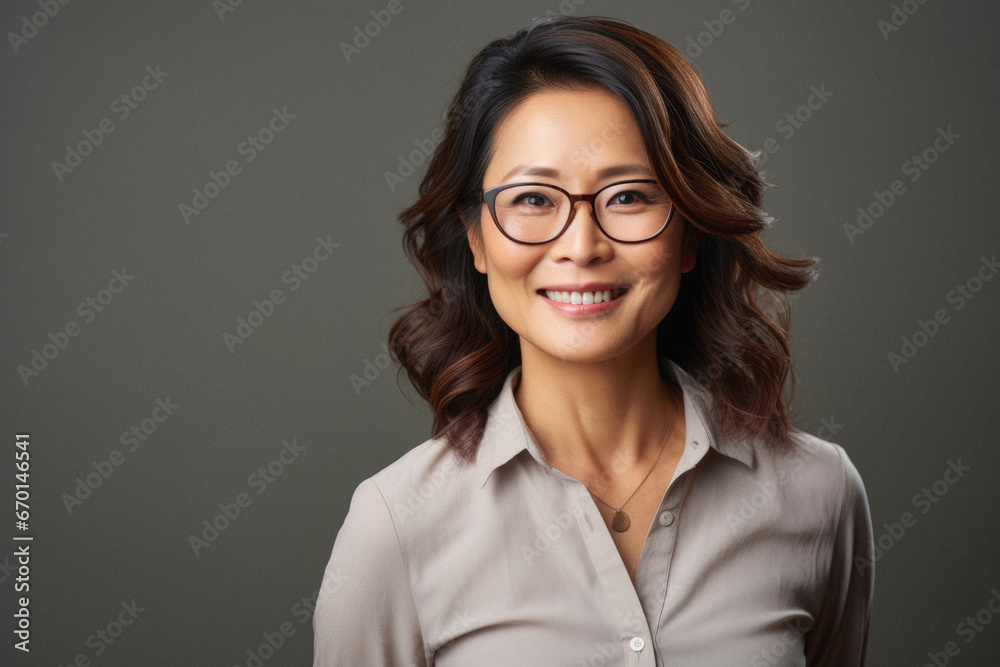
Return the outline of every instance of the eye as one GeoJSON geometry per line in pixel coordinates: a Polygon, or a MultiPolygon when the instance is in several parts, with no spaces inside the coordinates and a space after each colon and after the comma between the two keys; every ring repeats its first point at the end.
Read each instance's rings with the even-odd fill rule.
{"type": "Polygon", "coordinates": [[[550,199],[544,194],[537,192],[528,192],[518,194],[511,202],[512,205],[517,205],[524,204],[529,207],[539,207],[550,206],[552,203],[550,199]]]}
{"type": "Polygon", "coordinates": [[[611,205],[621,205],[625,206],[639,204],[639,203],[646,204],[650,203],[650,198],[643,193],[636,190],[627,190],[615,194],[608,203],[611,205]]]}

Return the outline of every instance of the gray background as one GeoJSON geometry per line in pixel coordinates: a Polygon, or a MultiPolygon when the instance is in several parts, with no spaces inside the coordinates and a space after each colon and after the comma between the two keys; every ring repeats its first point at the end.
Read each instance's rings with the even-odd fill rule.
{"type": "MultiPolygon", "coordinates": [[[[0,654],[12,664],[69,664],[82,653],[96,665],[246,665],[248,654],[287,621],[295,631],[265,664],[310,665],[312,636],[309,613],[294,605],[314,594],[355,486],[429,436],[430,412],[397,386],[394,368],[378,369],[394,309],[421,294],[422,286],[402,253],[397,213],[414,199],[422,167],[391,190],[385,178],[442,124],[443,112],[468,61],[483,45],[551,12],[622,17],[697,55],[694,60],[732,137],[754,151],[773,136],[780,148],[767,158],[768,209],[778,220],[765,239],[779,253],[821,257],[820,280],[796,297],[793,324],[798,425],[813,434],[830,422],[866,481],[877,538],[888,547],[878,561],[868,664],[923,664],[951,640],[961,649],[950,664],[987,665],[1000,654],[1000,618],[966,641],[955,626],[984,607],[1000,580],[997,564],[997,304],[1000,280],[987,281],[960,310],[946,296],[997,253],[997,4],[989,3],[903,2],[914,13],[886,38],[877,22],[891,20],[892,3],[698,2],[410,2],[348,63],[341,49],[387,2],[243,2],[220,18],[211,1],[160,3],[69,2],[15,52],[8,36],[3,45],[2,213],[3,339],[0,549],[0,654]],[[14,436],[31,434],[31,655],[12,651],[14,436]],[[276,288],[288,299],[231,353],[222,337],[276,288]],[[107,116],[116,128],[60,182],[51,166],[107,116]],[[242,491],[252,503],[197,556],[188,540],[242,491]],[[243,170],[188,224],[179,211],[231,159],[243,170]],[[861,235],[849,240],[843,228],[898,178],[906,191],[861,235]],[[887,357],[941,308],[950,317],[908,362],[894,370],[887,357]],[[70,513],[63,498],[116,449],[125,461],[70,513]],[[18,370],[72,319],[81,329],[44,368],[25,382],[18,370]],[[275,107],[295,116],[250,164],[237,148],[267,125],[275,107]],[[280,276],[313,252],[319,236],[339,245],[294,292],[280,276]],[[179,407],[132,453],[119,440],[167,398],[179,407]],[[89,322],[77,308],[124,268],[135,279],[89,322]],[[912,500],[958,460],[970,469],[923,515],[912,500]],[[168,74],[124,120],[110,106],[158,65],[168,74]],[[960,135],[915,182],[903,171],[906,161],[932,146],[939,128],[960,135]],[[100,656],[92,636],[132,601],[144,610],[100,656]],[[812,85],[833,93],[791,136],[777,123],[808,101],[812,85]],[[292,437],[304,450],[261,490],[249,477],[274,460],[292,437]],[[885,528],[909,510],[916,520],[897,540],[885,528]],[[727,8],[731,23],[712,23],[727,8]]],[[[0,30],[17,33],[39,8],[37,1],[17,0],[0,9],[0,30]]]]}

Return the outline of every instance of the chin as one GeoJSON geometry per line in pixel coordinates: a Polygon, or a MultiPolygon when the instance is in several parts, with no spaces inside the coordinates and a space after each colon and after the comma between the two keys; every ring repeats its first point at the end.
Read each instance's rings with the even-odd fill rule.
{"type": "Polygon", "coordinates": [[[591,339],[588,344],[581,344],[571,340],[547,345],[538,349],[543,353],[567,363],[589,364],[602,362],[615,357],[620,351],[605,345],[598,345],[591,339]]]}

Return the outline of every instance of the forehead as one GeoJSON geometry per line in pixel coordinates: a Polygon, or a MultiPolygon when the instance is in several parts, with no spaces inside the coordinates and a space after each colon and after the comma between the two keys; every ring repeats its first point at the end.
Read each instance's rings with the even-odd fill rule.
{"type": "Polygon", "coordinates": [[[503,180],[526,169],[542,167],[552,172],[553,177],[574,180],[587,180],[603,170],[621,163],[649,165],[648,158],[639,128],[626,104],[607,89],[594,87],[574,89],[546,89],[532,94],[513,107],[500,122],[494,136],[494,151],[486,172],[486,179],[503,180]]]}

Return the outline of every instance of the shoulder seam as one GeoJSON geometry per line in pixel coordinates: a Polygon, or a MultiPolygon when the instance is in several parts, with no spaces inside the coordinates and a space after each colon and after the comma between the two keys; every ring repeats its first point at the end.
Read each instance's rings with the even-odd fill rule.
{"type": "Polygon", "coordinates": [[[840,445],[832,443],[836,449],[841,466],[840,470],[841,474],[841,500],[840,500],[836,527],[834,532],[834,536],[839,533],[842,520],[845,513],[845,505],[848,497],[847,480],[847,464],[845,460],[846,453],[840,445]]]}
{"type": "MultiPolygon", "coordinates": [[[[835,443],[829,443],[836,450],[841,472],[841,481],[840,485],[841,493],[841,498],[838,504],[838,515],[832,531],[832,540],[835,544],[841,525],[845,511],[845,503],[848,495],[847,490],[847,473],[844,458],[846,455],[841,446],[835,443]]],[[[828,602],[830,591],[830,570],[833,566],[833,556],[835,549],[831,549],[829,555],[827,563],[828,572],[823,594],[820,604],[820,610],[824,609],[828,602]]],[[[816,627],[809,629],[807,634],[811,636],[816,627]]],[[[822,615],[822,611],[820,611],[818,617],[822,615]]],[[[807,650],[808,646],[809,641],[807,641],[807,650]]]]}
{"type": "Polygon", "coordinates": [[[403,564],[407,583],[407,589],[410,594],[411,600],[417,619],[420,630],[424,653],[425,663],[427,659],[427,647],[425,639],[426,634],[412,588],[410,577],[409,565],[406,552],[403,548],[393,516],[392,512],[384,495],[373,476],[368,478],[372,483],[382,500],[391,524],[403,564]]]}

